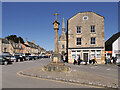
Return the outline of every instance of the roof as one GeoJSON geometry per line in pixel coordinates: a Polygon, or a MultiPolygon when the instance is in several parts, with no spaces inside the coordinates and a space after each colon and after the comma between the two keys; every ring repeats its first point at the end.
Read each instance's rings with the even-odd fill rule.
{"type": "Polygon", "coordinates": [[[120,32],[119,32],[115,34],[110,37],[105,43],[105,50],[108,51],[112,51],[112,44],[115,40],[116,42],[116,38],[117,40],[120,36],[120,32]]]}
{"type": "Polygon", "coordinates": [[[5,39],[1,38],[0,39],[2,40],[2,44],[3,43],[9,44],[9,41],[5,39]]]}
{"type": "Polygon", "coordinates": [[[53,23],[53,24],[56,23],[59,25],[61,24],[59,22],[55,20],[53,23]]]}
{"type": "Polygon", "coordinates": [[[93,13],[99,16],[105,18],[103,16],[92,11],[89,11],[85,12],[79,12],[70,18],[67,20],[69,20],[75,16],[80,13],[93,13]]]}
{"type": "Polygon", "coordinates": [[[11,40],[9,40],[9,42],[12,46],[14,49],[23,49],[21,44],[20,43],[16,43],[11,40]]]}
{"type": "Polygon", "coordinates": [[[26,44],[22,44],[26,46],[26,47],[30,47],[30,46],[26,44]]]}
{"type": "Polygon", "coordinates": [[[34,43],[27,41],[31,48],[36,48],[37,49],[38,48],[37,45],[34,44],[34,43]]]}

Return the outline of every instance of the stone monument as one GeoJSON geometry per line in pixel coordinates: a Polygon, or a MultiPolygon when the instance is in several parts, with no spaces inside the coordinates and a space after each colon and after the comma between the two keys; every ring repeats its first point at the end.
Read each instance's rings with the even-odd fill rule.
{"type": "Polygon", "coordinates": [[[60,23],[57,21],[57,15],[60,15],[57,13],[53,14],[56,16],[55,21],[53,22],[55,33],[55,47],[54,52],[52,56],[52,61],[56,63],[61,62],[61,55],[59,54],[58,45],[58,32],[60,23]]]}
{"type": "Polygon", "coordinates": [[[47,71],[51,71],[64,72],[65,70],[65,72],[70,70],[70,67],[65,65],[64,62],[61,61],[61,55],[59,54],[58,45],[58,32],[60,23],[57,21],[57,17],[58,13],[53,14],[56,16],[55,21],[53,22],[55,33],[55,49],[53,54],[52,55],[52,62],[51,62],[47,65],[42,68],[42,70],[47,71]]]}

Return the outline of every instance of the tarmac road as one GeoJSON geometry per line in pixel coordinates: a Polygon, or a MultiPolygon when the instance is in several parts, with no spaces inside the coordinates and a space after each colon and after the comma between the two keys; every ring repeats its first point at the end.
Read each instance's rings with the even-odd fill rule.
{"type": "Polygon", "coordinates": [[[49,80],[41,79],[32,78],[28,77],[21,76],[17,74],[19,71],[29,68],[37,66],[41,66],[42,68],[42,66],[47,64],[47,62],[48,64],[50,60],[48,59],[40,59],[38,60],[32,61],[16,62],[14,64],[8,65],[3,65],[2,68],[2,88],[92,88],[92,86],[84,85],[80,85],[68,83],[61,82],[49,80]]]}

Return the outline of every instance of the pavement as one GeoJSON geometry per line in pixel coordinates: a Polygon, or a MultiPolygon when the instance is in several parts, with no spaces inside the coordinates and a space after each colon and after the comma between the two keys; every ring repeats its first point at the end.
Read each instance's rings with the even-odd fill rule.
{"type": "Polygon", "coordinates": [[[23,70],[18,72],[19,75],[28,76],[28,77],[43,78],[49,80],[49,79],[52,80],[60,81],[70,83],[85,85],[90,85],[94,87],[95,89],[95,87],[100,88],[118,88],[118,66],[113,64],[103,65],[79,65],[81,66],[77,65],[69,64],[66,63],[67,66],[68,64],[71,68],[71,71],[65,72],[67,73],[63,72],[47,72],[42,70],[42,68],[43,66],[48,64],[50,61],[45,64],[40,66],[33,67],[26,69],[23,70]]]}
{"type": "Polygon", "coordinates": [[[59,81],[48,79],[33,77],[19,74],[20,71],[22,71],[37,67],[42,67],[50,62],[50,59],[39,59],[41,60],[36,60],[20,62],[15,62],[14,64],[6,65],[2,65],[2,88],[14,88],[12,89],[21,88],[99,88],[98,86],[94,86],[82,84],[78,84],[69,82],[59,81]]]}

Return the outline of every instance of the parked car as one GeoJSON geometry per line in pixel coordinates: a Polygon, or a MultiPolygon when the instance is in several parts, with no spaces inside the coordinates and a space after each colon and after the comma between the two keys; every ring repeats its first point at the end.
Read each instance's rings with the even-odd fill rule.
{"type": "Polygon", "coordinates": [[[26,60],[32,60],[32,57],[30,56],[25,56],[26,60]]]}
{"type": "Polygon", "coordinates": [[[15,56],[11,56],[10,58],[12,62],[13,60],[13,63],[16,59],[15,56]]]}
{"type": "Polygon", "coordinates": [[[23,60],[22,56],[18,55],[15,55],[16,61],[17,62],[23,61],[23,60]]]}
{"type": "Polygon", "coordinates": [[[0,57],[0,64],[3,65],[12,64],[12,61],[11,60],[6,58],[7,57],[1,56],[0,57]]]}
{"type": "Polygon", "coordinates": [[[3,56],[6,58],[10,60],[12,61],[10,62],[14,62],[15,58],[14,56],[3,56]]]}

